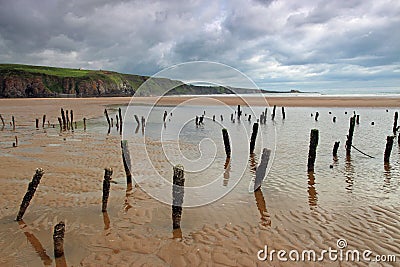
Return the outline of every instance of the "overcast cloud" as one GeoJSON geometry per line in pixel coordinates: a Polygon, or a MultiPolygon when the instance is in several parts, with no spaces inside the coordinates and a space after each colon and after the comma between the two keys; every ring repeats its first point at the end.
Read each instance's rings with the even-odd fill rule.
{"type": "Polygon", "coordinates": [[[369,0],[325,1],[246,0],[220,1],[158,1],[52,0],[0,0],[0,62],[94,69],[107,69],[126,73],[151,75],[171,65],[194,60],[208,60],[223,63],[238,69],[255,81],[261,88],[282,90],[295,89],[314,91],[336,88],[348,88],[348,92],[355,92],[360,88],[396,92],[400,92],[400,1],[369,0]]]}

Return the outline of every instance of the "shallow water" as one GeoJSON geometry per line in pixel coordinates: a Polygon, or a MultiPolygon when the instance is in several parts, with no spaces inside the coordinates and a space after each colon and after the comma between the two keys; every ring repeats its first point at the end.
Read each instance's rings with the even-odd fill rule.
{"type": "MultiPolygon", "coordinates": [[[[286,108],[286,120],[282,119],[280,107],[273,122],[270,107],[266,125],[260,124],[254,157],[249,156],[249,140],[254,120],[265,108],[253,107],[252,123],[245,120],[231,122],[230,117],[237,107],[206,106],[160,107],[153,108],[148,118],[148,106],[131,106],[125,116],[122,138],[128,140],[134,178],[147,193],[167,202],[171,200],[172,166],[184,162],[186,183],[183,211],[180,230],[173,231],[170,206],[152,198],[137,187],[126,188],[119,144],[120,138],[115,126],[108,136],[105,117],[89,120],[87,133],[79,129],[73,134],[58,134],[58,128],[38,131],[23,128],[19,133],[22,145],[17,149],[9,148],[9,142],[1,141],[2,160],[13,158],[19,164],[42,165],[48,170],[24,218],[27,227],[14,222],[9,209],[17,210],[25,190],[31,171],[21,174],[16,166],[7,174],[10,178],[3,186],[9,195],[2,209],[6,216],[0,219],[0,264],[7,266],[38,266],[56,263],[52,253],[51,230],[60,219],[66,220],[65,259],[69,265],[99,266],[106,265],[122,265],[183,266],[187,265],[258,266],[257,251],[267,245],[273,249],[320,249],[335,248],[338,238],[345,238],[351,249],[370,249],[376,254],[398,254],[400,250],[400,215],[399,208],[400,148],[395,140],[389,166],[383,166],[383,155],[387,135],[392,135],[393,111],[377,108],[357,108],[355,113],[360,114],[360,124],[355,126],[353,146],[376,158],[368,158],[353,149],[350,160],[346,159],[344,146],[353,109],[335,108],[286,108]],[[249,192],[263,147],[274,150],[261,191],[249,192]],[[102,168],[107,166],[114,167],[113,180],[118,184],[112,184],[107,215],[100,213],[102,168]],[[307,174],[307,160],[310,130],[314,128],[319,129],[319,141],[314,175],[307,174]],[[227,128],[231,139],[232,155],[229,168],[225,168],[226,159],[221,132],[221,128],[227,128]],[[133,114],[147,117],[144,132],[136,123],[133,114]],[[338,162],[333,161],[332,150],[335,141],[340,141],[338,162]],[[205,125],[196,127],[194,120],[196,115],[202,115],[206,111],[205,125]],[[165,109],[168,113],[166,125],[161,122],[165,109]],[[311,115],[317,111],[320,115],[317,123],[311,115]],[[336,123],[331,122],[333,115],[337,117],[336,123]],[[206,187],[206,191],[195,191],[206,187]],[[224,121],[219,121],[222,113],[224,121]],[[215,113],[216,121],[211,120],[215,113]]],[[[12,140],[14,132],[2,131],[3,140],[12,140]]],[[[333,265],[350,266],[354,264],[334,262],[333,265]]],[[[243,114],[251,113],[250,108],[243,107],[243,114]]],[[[116,109],[109,112],[115,119],[116,109]]],[[[369,265],[362,262],[357,265],[369,265]]]]}

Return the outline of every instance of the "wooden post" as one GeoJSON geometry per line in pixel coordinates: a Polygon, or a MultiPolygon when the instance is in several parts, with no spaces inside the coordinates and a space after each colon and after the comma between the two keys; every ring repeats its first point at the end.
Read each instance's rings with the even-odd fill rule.
{"type": "Polygon", "coordinates": [[[264,124],[264,112],[262,112],[260,116],[260,121],[259,119],[260,123],[260,124],[264,124]]]}
{"type": "Polygon", "coordinates": [[[284,120],[286,116],[285,112],[285,108],[283,106],[282,109],[282,117],[284,120]]]}
{"type": "Polygon", "coordinates": [[[102,207],[102,212],[106,212],[107,210],[107,206],[109,195],[110,188],[110,184],[112,177],[113,172],[112,168],[106,168],[105,171],[103,183],[103,188],[102,207]]]}
{"type": "Polygon", "coordinates": [[[356,122],[357,126],[359,123],[359,119],[360,115],[356,115],[356,122]]]}
{"type": "Polygon", "coordinates": [[[13,130],[15,130],[15,119],[13,115],[12,117],[12,122],[13,130]]]}
{"type": "Polygon", "coordinates": [[[254,123],[253,126],[253,127],[250,143],[250,154],[253,154],[254,152],[255,144],[257,136],[258,130],[258,125],[259,127],[258,123],[254,123]]]}
{"type": "Polygon", "coordinates": [[[241,108],[239,104],[237,107],[238,111],[237,112],[237,118],[240,119],[240,117],[242,114],[241,108]]]}
{"type": "Polygon", "coordinates": [[[337,160],[337,153],[340,143],[340,141],[338,141],[334,143],[333,152],[333,159],[336,160],[337,160]]]}
{"type": "Polygon", "coordinates": [[[314,167],[316,156],[316,151],[318,143],[319,135],[319,131],[316,129],[312,129],[310,135],[310,141],[308,159],[308,172],[314,172],[314,167]]]}
{"type": "Polygon", "coordinates": [[[67,130],[70,130],[70,123],[69,116],[69,112],[70,111],[66,110],[66,118],[67,126],[67,130]]]}
{"type": "Polygon", "coordinates": [[[264,119],[263,124],[266,124],[267,114],[268,108],[265,108],[264,114],[264,118],[262,119],[264,119]]]}
{"type": "Polygon", "coordinates": [[[319,113],[320,112],[316,112],[315,119],[315,121],[318,121],[319,113]]]}
{"type": "Polygon", "coordinates": [[[215,115],[213,115],[213,121],[215,121],[215,115]]]}
{"type": "Polygon", "coordinates": [[[173,167],[173,178],[172,199],[173,197],[172,213],[173,229],[179,229],[180,227],[181,218],[183,201],[184,193],[184,185],[185,181],[184,174],[184,167],[181,165],[177,165],[173,167]]]}
{"type": "Polygon", "coordinates": [[[276,119],[275,118],[276,106],[277,105],[274,105],[273,110],[272,116],[272,120],[276,119]]]}
{"type": "Polygon", "coordinates": [[[70,111],[71,123],[70,121],[71,130],[74,131],[73,118],[74,120],[73,111],[73,110],[70,111]]]}
{"type": "Polygon", "coordinates": [[[163,122],[166,122],[167,115],[168,115],[167,111],[164,111],[163,118],[163,122]]]}
{"type": "Polygon", "coordinates": [[[104,115],[105,114],[109,127],[110,129],[111,127],[110,119],[106,108],[104,111],[104,115]]]}
{"type": "Polygon", "coordinates": [[[62,123],[62,127],[63,131],[66,131],[66,127],[67,129],[65,114],[63,108],[61,108],[61,113],[62,123]]]}
{"type": "MultiPolygon", "coordinates": [[[[2,123],[3,129],[5,127],[5,123],[3,118],[1,114],[0,113],[0,118],[2,123]]],[[[221,114],[221,116],[222,116],[222,115],[221,114]]]]}
{"type": "Polygon", "coordinates": [[[119,117],[119,123],[120,129],[119,127],[120,131],[120,135],[122,135],[122,125],[123,127],[122,113],[121,108],[118,109],[119,117]]]}
{"type": "Polygon", "coordinates": [[[334,116],[333,119],[333,123],[336,123],[336,116],[334,116]]]}
{"type": "MultiPolygon", "coordinates": [[[[119,118],[117,114],[116,116],[116,125],[117,131],[119,128],[119,118]]],[[[111,119],[112,119],[112,118],[111,117],[111,119]]]]}
{"type": "Polygon", "coordinates": [[[35,174],[33,177],[31,182],[29,183],[27,192],[26,193],[20,206],[20,208],[18,214],[16,218],[16,221],[21,221],[28,206],[29,206],[30,202],[34,195],[42,177],[44,173],[44,170],[40,168],[37,168],[35,174]]]}
{"type": "Polygon", "coordinates": [[[58,121],[60,126],[60,133],[62,130],[62,122],[60,117],[58,117],[58,121]]]}
{"type": "Polygon", "coordinates": [[[137,115],[134,115],[136,121],[139,126],[140,124],[140,123],[139,119],[137,115]]]}
{"type": "Polygon", "coordinates": [[[387,136],[386,149],[385,147],[384,158],[384,162],[385,164],[389,163],[390,156],[393,144],[394,136],[387,136]]]}
{"type": "Polygon", "coordinates": [[[54,254],[55,258],[58,258],[63,256],[64,254],[64,250],[63,245],[64,241],[65,223],[62,221],[60,221],[54,228],[53,238],[54,248],[54,254]]]}
{"type": "Polygon", "coordinates": [[[223,120],[223,115],[220,115],[220,119],[222,123],[223,120]]]}
{"type": "Polygon", "coordinates": [[[396,111],[394,115],[394,119],[393,130],[393,134],[397,134],[396,133],[398,130],[397,123],[398,125],[398,112],[396,111]]]}
{"type": "Polygon", "coordinates": [[[19,146],[18,145],[18,139],[16,135],[15,137],[15,147],[19,146]]]}
{"type": "Polygon", "coordinates": [[[145,118],[143,115],[141,118],[142,129],[146,128],[145,127],[145,118]]]}
{"type": "Polygon", "coordinates": [[[251,122],[251,114],[249,114],[248,117],[248,121],[251,122]]]}
{"type": "Polygon", "coordinates": [[[45,126],[46,119],[46,115],[44,113],[42,120],[42,128],[46,127],[45,126]]]}
{"type": "Polygon", "coordinates": [[[346,148],[346,156],[349,157],[351,153],[351,149],[353,137],[354,131],[355,122],[355,118],[354,116],[350,118],[349,134],[347,135],[346,148]]]}
{"type": "Polygon", "coordinates": [[[132,184],[131,164],[130,151],[129,153],[128,145],[128,141],[126,140],[121,140],[121,144],[123,163],[126,175],[127,183],[127,185],[132,184]]]}
{"type": "Polygon", "coordinates": [[[270,156],[271,150],[264,148],[262,154],[260,163],[256,170],[256,175],[254,187],[254,192],[258,189],[260,188],[265,176],[266,172],[266,170],[270,156]]]}
{"type": "Polygon", "coordinates": [[[39,127],[39,120],[40,119],[36,118],[36,129],[40,128],[39,127]]]}
{"type": "Polygon", "coordinates": [[[231,114],[231,119],[232,123],[234,119],[233,116],[235,115],[231,114]]]}
{"type": "Polygon", "coordinates": [[[86,130],[86,118],[83,118],[84,130],[85,132],[86,130]]]}
{"type": "Polygon", "coordinates": [[[225,150],[227,158],[230,158],[231,154],[231,152],[229,136],[227,129],[223,128],[225,129],[222,129],[223,140],[224,142],[225,150]]]}

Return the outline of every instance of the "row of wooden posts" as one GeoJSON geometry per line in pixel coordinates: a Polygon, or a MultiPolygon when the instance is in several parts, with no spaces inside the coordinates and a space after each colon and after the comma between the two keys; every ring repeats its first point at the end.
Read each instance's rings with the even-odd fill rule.
{"type": "MultiPolygon", "coordinates": [[[[316,157],[316,149],[318,145],[319,133],[318,129],[312,129],[310,135],[310,141],[308,159],[308,172],[314,172],[314,165],[316,157]]],[[[347,137],[345,148],[346,148],[346,156],[348,159],[351,155],[351,148],[355,149],[361,153],[372,158],[373,157],[361,151],[353,146],[353,139],[355,124],[358,124],[360,116],[355,114],[350,118],[349,131],[347,137]]],[[[400,126],[398,126],[398,113],[397,110],[394,114],[393,131],[393,135],[386,138],[386,144],[384,154],[384,164],[388,164],[389,162],[395,136],[400,129],[400,126]]],[[[335,161],[338,159],[337,152],[339,147],[340,141],[335,141],[332,154],[335,161]]],[[[398,143],[400,146],[400,133],[398,136],[398,143]]],[[[315,120],[317,120],[318,112],[316,112],[315,120]]]]}

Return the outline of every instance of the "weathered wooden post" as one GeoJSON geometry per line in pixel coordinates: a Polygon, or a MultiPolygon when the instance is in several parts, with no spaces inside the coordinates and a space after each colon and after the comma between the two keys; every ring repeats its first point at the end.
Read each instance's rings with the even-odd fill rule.
{"type": "Polygon", "coordinates": [[[237,117],[239,120],[242,114],[241,108],[239,104],[237,107],[238,111],[237,112],[237,117]]]}
{"type": "Polygon", "coordinates": [[[73,123],[74,116],[73,115],[73,110],[70,110],[71,123],[70,121],[71,130],[74,131],[74,123],[73,125],[74,121],[73,123]]]}
{"type": "MultiPolygon", "coordinates": [[[[116,125],[117,131],[119,128],[119,118],[117,114],[116,116],[116,125]]],[[[112,119],[112,118],[111,117],[111,119],[112,119]]]]}
{"type": "Polygon", "coordinates": [[[361,122],[359,122],[360,115],[356,115],[356,123],[357,125],[361,122]]]}
{"type": "Polygon", "coordinates": [[[285,109],[286,108],[282,107],[282,118],[285,119],[286,118],[285,109]]]}
{"type": "Polygon", "coordinates": [[[394,119],[393,130],[393,134],[397,134],[396,133],[398,130],[397,123],[398,125],[398,112],[396,111],[394,115],[394,119]]]}
{"type": "Polygon", "coordinates": [[[333,119],[333,123],[336,123],[336,116],[334,116],[333,119]]]}
{"type": "Polygon", "coordinates": [[[185,181],[184,174],[184,167],[181,165],[177,165],[173,167],[173,180],[172,199],[173,197],[172,213],[173,229],[179,229],[180,227],[181,218],[183,201],[184,193],[184,185],[185,181]]]}
{"type": "Polygon", "coordinates": [[[231,120],[233,123],[234,117],[233,119],[234,116],[235,115],[231,114],[231,120]]]}
{"type": "Polygon", "coordinates": [[[16,145],[12,147],[17,147],[18,145],[18,139],[16,135],[15,138],[15,143],[12,143],[16,145]]]}
{"type": "Polygon", "coordinates": [[[318,121],[319,113],[320,112],[316,112],[315,119],[315,121],[318,121]]]}
{"type": "Polygon", "coordinates": [[[37,168],[35,174],[33,177],[31,182],[29,183],[27,192],[26,193],[20,206],[20,208],[17,216],[16,221],[21,221],[28,206],[29,206],[30,202],[34,195],[42,177],[44,173],[44,170],[40,168],[37,168]]]}
{"type": "Polygon", "coordinates": [[[248,121],[251,122],[251,114],[249,114],[248,117],[248,121]]]}
{"type": "Polygon", "coordinates": [[[168,115],[167,111],[164,111],[163,118],[163,122],[166,122],[167,115],[168,115]]]}
{"type": "Polygon", "coordinates": [[[316,151],[318,143],[319,137],[319,131],[316,129],[312,129],[310,135],[310,141],[308,159],[308,172],[314,172],[314,167],[316,156],[316,151]]]}
{"type": "Polygon", "coordinates": [[[42,128],[46,127],[45,126],[46,119],[46,115],[44,113],[42,120],[42,128]]]}
{"type": "Polygon", "coordinates": [[[140,124],[140,123],[139,119],[137,115],[134,115],[136,121],[139,126],[140,124]]]}
{"type": "Polygon", "coordinates": [[[340,143],[340,141],[338,141],[334,143],[333,152],[333,159],[336,160],[337,160],[337,153],[340,143]]]}
{"type": "Polygon", "coordinates": [[[255,144],[257,136],[258,130],[258,125],[259,127],[258,123],[254,123],[253,126],[251,138],[250,143],[250,154],[253,154],[254,152],[255,144]]]}
{"type": "Polygon", "coordinates": [[[267,114],[268,108],[265,108],[263,120],[263,124],[266,124],[267,116],[267,114]]]}
{"type": "Polygon", "coordinates": [[[384,163],[387,164],[389,163],[390,156],[392,149],[393,144],[394,136],[387,136],[386,149],[385,147],[384,158],[384,163]]]}
{"type": "Polygon", "coordinates": [[[231,152],[229,136],[227,129],[223,128],[225,129],[222,129],[222,132],[225,149],[227,159],[228,158],[230,158],[231,154],[231,152]]]}
{"type": "Polygon", "coordinates": [[[15,130],[15,119],[13,115],[12,117],[12,122],[13,130],[15,130]]]}
{"type": "Polygon", "coordinates": [[[273,110],[272,116],[272,120],[276,119],[275,118],[275,116],[276,112],[275,114],[276,110],[276,105],[274,105],[273,110]]]}
{"type": "Polygon", "coordinates": [[[256,170],[256,176],[254,186],[254,192],[258,189],[260,188],[265,176],[266,172],[266,170],[270,156],[271,150],[264,148],[262,152],[261,161],[259,165],[256,170]]]}
{"type": "Polygon", "coordinates": [[[62,130],[62,122],[60,117],[58,117],[58,121],[60,126],[60,133],[62,130]]]}
{"type": "Polygon", "coordinates": [[[213,115],[213,121],[215,121],[215,115],[213,115]]]}
{"type": "Polygon", "coordinates": [[[223,115],[220,115],[220,119],[222,123],[223,120],[223,115]]]}
{"type": "Polygon", "coordinates": [[[130,153],[128,147],[128,141],[126,140],[121,140],[121,144],[123,163],[126,175],[127,182],[128,186],[130,184],[132,184],[131,163],[130,153]]]}
{"type": "Polygon", "coordinates": [[[105,114],[108,124],[109,128],[109,131],[111,129],[111,125],[109,116],[106,108],[104,111],[104,115],[105,114]]]}
{"type": "Polygon", "coordinates": [[[84,131],[86,131],[86,118],[83,118],[84,131]]]}
{"type": "Polygon", "coordinates": [[[36,118],[36,129],[40,128],[39,127],[39,120],[40,119],[36,118]]]}
{"type": "Polygon", "coordinates": [[[109,195],[110,187],[110,183],[112,178],[113,170],[112,168],[105,168],[105,171],[103,183],[103,188],[102,207],[102,212],[106,212],[107,210],[107,206],[109,195]]]}
{"type": "Polygon", "coordinates": [[[66,110],[66,118],[67,126],[67,130],[70,130],[70,125],[69,114],[69,110],[66,110]]]}
{"type": "Polygon", "coordinates": [[[53,236],[54,250],[54,254],[55,258],[58,258],[63,256],[64,254],[64,246],[63,248],[64,241],[65,223],[62,221],[60,221],[54,228],[53,236]]]}
{"type": "Polygon", "coordinates": [[[1,114],[0,115],[0,119],[2,123],[2,127],[4,128],[5,127],[5,123],[3,118],[1,114]]]}
{"type": "Polygon", "coordinates": [[[67,127],[65,113],[62,107],[61,109],[61,113],[62,123],[62,127],[63,131],[66,131],[67,127]]]}
{"type": "Polygon", "coordinates": [[[264,124],[264,112],[262,112],[260,116],[260,120],[259,118],[260,124],[264,124]]]}
{"type": "Polygon", "coordinates": [[[350,122],[349,133],[347,136],[346,147],[346,156],[349,157],[351,153],[351,149],[353,137],[355,124],[355,118],[354,116],[350,118],[350,122]]]}
{"type": "Polygon", "coordinates": [[[195,125],[198,126],[199,124],[199,118],[200,117],[196,116],[195,121],[195,125]]]}
{"type": "Polygon", "coordinates": [[[119,123],[120,129],[119,127],[120,131],[120,135],[122,135],[123,121],[122,116],[122,112],[120,107],[118,111],[119,115],[119,123]]]}

